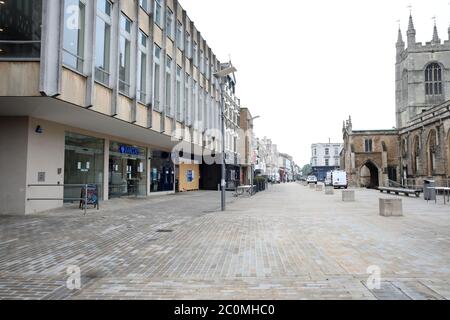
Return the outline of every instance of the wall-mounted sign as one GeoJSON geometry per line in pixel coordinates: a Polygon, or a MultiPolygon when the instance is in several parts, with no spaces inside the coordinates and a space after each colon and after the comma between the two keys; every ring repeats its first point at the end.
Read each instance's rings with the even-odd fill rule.
{"type": "Polygon", "coordinates": [[[123,145],[119,147],[119,151],[121,154],[136,155],[136,156],[140,154],[139,148],[128,146],[123,145]]]}

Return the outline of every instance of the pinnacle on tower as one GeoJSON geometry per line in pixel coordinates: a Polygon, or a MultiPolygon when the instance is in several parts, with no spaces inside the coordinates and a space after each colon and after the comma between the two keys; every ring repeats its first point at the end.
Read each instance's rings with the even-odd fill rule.
{"type": "Polygon", "coordinates": [[[416,30],[415,30],[413,21],[412,14],[410,14],[409,19],[409,23],[408,27],[407,36],[408,47],[414,47],[416,43],[416,30]]]}
{"type": "Polygon", "coordinates": [[[398,39],[396,45],[397,58],[397,62],[400,58],[402,53],[405,49],[405,43],[404,43],[400,27],[399,26],[398,35],[398,39]]]}
{"type": "MultiPolygon", "coordinates": [[[[404,47],[404,43],[401,30],[399,26],[398,35],[397,46],[399,46],[404,47]]],[[[450,31],[450,28],[449,29],[450,31]]]]}
{"type": "Polygon", "coordinates": [[[408,31],[413,31],[415,32],[414,24],[413,21],[412,14],[410,14],[409,19],[408,31]]]}
{"type": "Polygon", "coordinates": [[[439,38],[436,24],[435,22],[433,32],[432,44],[439,44],[441,43],[441,39],[439,38]]]}

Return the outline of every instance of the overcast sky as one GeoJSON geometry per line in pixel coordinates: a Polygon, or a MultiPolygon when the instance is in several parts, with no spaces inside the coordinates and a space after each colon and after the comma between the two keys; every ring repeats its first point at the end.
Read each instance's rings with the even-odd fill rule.
{"type": "Polygon", "coordinates": [[[408,6],[412,4],[412,11],[419,42],[431,41],[433,28],[433,16],[437,16],[437,25],[441,40],[448,40],[448,30],[450,19],[450,9],[449,0],[393,0],[389,1],[341,0],[304,1],[294,0],[180,0],[181,4],[221,62],[230,56],[237,69],[238,93],[243,107],[248,107],[254,116],[261,116],[255,123],[255,130],[258,137],[268,136],[278,145],[280,151],[291,154],[296,162],[302,165],[310,162],[312,142],[342,142],[342,123],[351,114],[354,129],[389,129],[395,125],[395,89],[394,85],[395,49],[399,18],[405,41],[409,14],[408,6]]]}

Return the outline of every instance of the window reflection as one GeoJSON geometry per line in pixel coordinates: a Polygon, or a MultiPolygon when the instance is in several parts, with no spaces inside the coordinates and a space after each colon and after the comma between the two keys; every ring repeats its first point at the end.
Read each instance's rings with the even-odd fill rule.
{"type": "Polygon", "coordinates": [[[0,37],[0,58],[9,58],[22,59],[20,58],[36,59],[40,57],[41,24],[42,24],[42,0],[5,0],[0,7],[0,37]]]}

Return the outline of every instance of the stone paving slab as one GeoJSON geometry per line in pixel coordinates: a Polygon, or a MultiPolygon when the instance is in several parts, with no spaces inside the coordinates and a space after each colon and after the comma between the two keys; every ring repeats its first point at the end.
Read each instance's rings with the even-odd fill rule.
{"type": "Polygon", "coordinates": [[[33,216],[21,217],[0,217],[0,299],[298,299],[448,299],[450,295],[450,207],[413,198],[403,198],[404,217],[382,218],[378,213],[379,192],[368,190],[356,190],[356,203],[343,203],[339,190],[330,196],[297,184],[272,186],[268,192],[237,199],[229,197],[228,212],[219,212],[220,194],[216,192],[198,192],[147,199],[121,199],[105,203],[100,211],[90,211],[85,218],[80,211],[67,208],[33,216]],[[82,274],[82,290],[72,292],[66,288],[66,268],[72,265],[80,267],[82,274]],[[381,270],[382,286],[378,291],[367,288],[367,269],[375,265],[381,270]]]}

